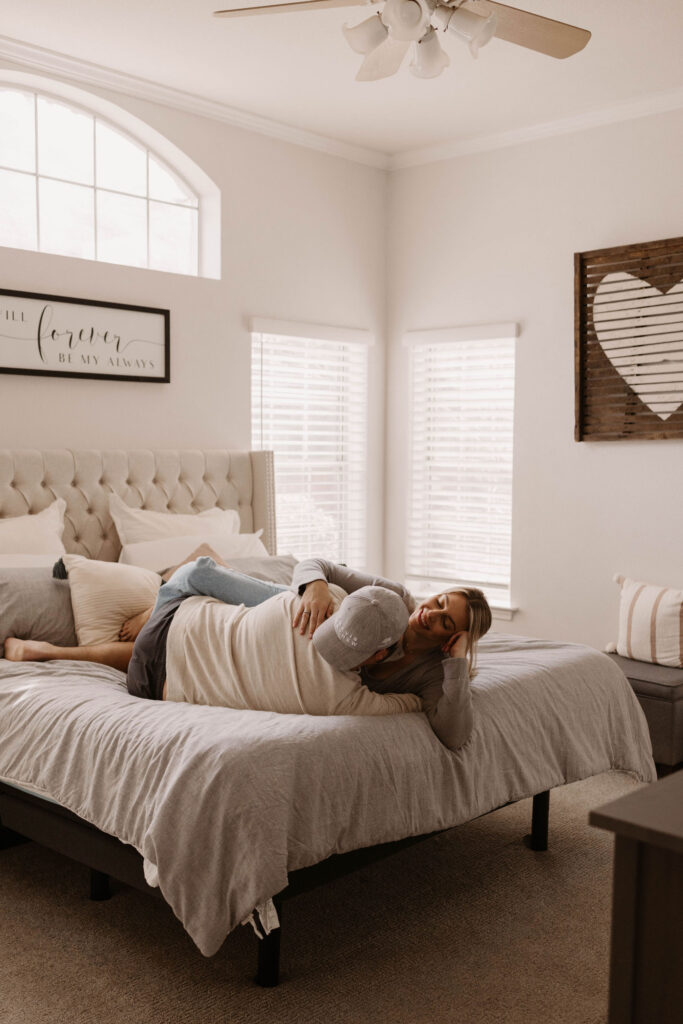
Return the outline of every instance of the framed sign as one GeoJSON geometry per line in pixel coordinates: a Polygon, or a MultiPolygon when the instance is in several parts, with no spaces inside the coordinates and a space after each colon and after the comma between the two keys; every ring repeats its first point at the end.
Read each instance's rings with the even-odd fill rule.
{"type": "Polygon", "coordinates": [[[683,237],[575,254],[575,441],[683,438],[683,237]]]}
{"type": "Polygon", "coordinates": [[[168,310],[0,289],[0,372],[5,373],[123,380],[166,383],[170,381],[170,315],[168,310]]]}

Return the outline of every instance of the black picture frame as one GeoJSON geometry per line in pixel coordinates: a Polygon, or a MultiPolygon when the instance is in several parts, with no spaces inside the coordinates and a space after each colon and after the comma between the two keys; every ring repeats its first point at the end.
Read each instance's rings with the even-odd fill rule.
{"type": "Polygon", "coordinates": [[[0,288],[0,373],[40,376],[161,383],[170,383],[170,311],[166,309],[0,288]],[[75,307],[86,307],[89,312],[88,317],[75,307]],[[108,318],[101,314],[109,310],[108,318]]]}

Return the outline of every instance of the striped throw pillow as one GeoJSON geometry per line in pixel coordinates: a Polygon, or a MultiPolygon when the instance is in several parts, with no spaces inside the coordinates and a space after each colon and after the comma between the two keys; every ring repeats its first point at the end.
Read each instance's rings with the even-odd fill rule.
{"type": "Polygon", "coordinates": [[[683,667],[683,590],[639,582],[616,574],[613,580],[621,586],[618,638],[616,648],[618,654],[632,659],[674,667],[683,667]]]}
{"type": "Polygon", "coordinates": [[[94,645],[116,641],[123,622],[154,604],[161,582],[161,577],[150,570],[120,563],[94,560],[76,554],[64,554],[63,561],[68,573],[72,608],[78,645],[94,645]]]}

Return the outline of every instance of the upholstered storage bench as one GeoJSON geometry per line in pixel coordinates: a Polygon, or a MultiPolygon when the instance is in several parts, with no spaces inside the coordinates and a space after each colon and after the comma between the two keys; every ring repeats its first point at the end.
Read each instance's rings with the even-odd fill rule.
{"type": "Polygon", "coordinates": [[[643,709],[649,726],[655,763],[673,766],[683,761],[683,668],[668,667],[635,660],[614,654],[610,655],[627,677],[643,709]]]}

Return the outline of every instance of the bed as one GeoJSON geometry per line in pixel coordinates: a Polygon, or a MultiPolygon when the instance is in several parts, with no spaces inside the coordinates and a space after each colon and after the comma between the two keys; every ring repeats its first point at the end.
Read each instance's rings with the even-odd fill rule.
{"type": "MultiPolygon", "coordinates": [[[[422,714],[326,718],[143,701],[128,694],[122,672],[89,662],[0,662],[0,847],[29,837],[90,866],[92,897],[106,898],[108,875],[164,897],[203,955],[214,956],[231,930],[250,920],[259,936],[257,983],[277,984],[282,900],[364,863],[520,799],[534,797],[530,846],[546,848],[550,789],[612,769],[628,772],[646,783],[656,778],[648,731],[640,706],[623,674],[608,657],[588,647],[491,633],[480,645],[479,672],[472,685],[476,727],[469,742],[457,753],[442,747],[422,714]]],[[[66,502],[64,541],[67,551],[103,561],[117,560],[121,546],[107,509],[112,491],[131,506],[187,514],[217,508],[238,510],[242,532],[260,530],[268,552],[276,553],[272,454],[265,452],[195,451],[25,451],[0,451],[0,518],[38,512],[58,497],[66,502]]]]}

